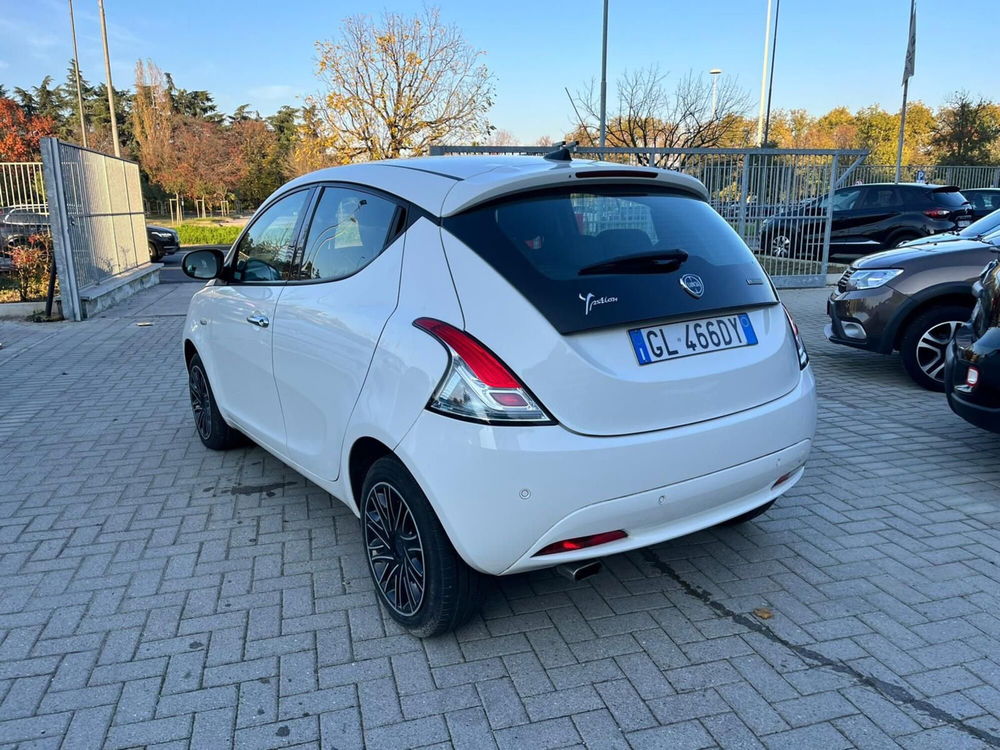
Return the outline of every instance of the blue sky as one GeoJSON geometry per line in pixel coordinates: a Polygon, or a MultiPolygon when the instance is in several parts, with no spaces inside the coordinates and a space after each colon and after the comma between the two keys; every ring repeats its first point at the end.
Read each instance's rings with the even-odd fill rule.
{"type": "MultiPolygon", "coordinates": [[[[131,87],[135,59],[150,57],[183,88],[211,90],[224,112],[246,102],[268,115],[283,103],[298,104],[318,87],[313,74],[315,40],[335,37],[341,17],[361,12],[379,12],[383,7],[408,13],[422,8],[421,0],[387,0],[382,4],[344,0],[285,0],[279,3],[226,0],[175,0],[155,4],[146,0],[105,0],[115,85],[131,87]]],[[[488,51],[485,60],[498,79],[492,122],[530,143],[542,135],[559,136],[573,125],[564,87],[575,89],[599,74],[601,0],[501,0],[439,0],[443,19],[458,24],[471,44],[488,51]]],[[[774,108],[804,108],[817,114],[841,103],[853,109],[873,103],[898,109],[910,0],[782,0],[773,99],[774,108]]],[[[720,67],[749,91],[755,107],[759,89],[766,0],[611,0],[609,47],[609,82],[623,70],[656,63],[674,76],[720,67]]],[[[911,96],[937,107],[957,87],[994,99],[1000,98],[991,42],[976,32],[1000,29],[1000,0],[919,0],[916,74],[911,82],[911,96]]],[[[71,51],[67,6],[63,0],[0,0],[0,82],[10,87],[34,85],[47,73],[62,82],[71,51]]],[[[75,0],[82,72],[94,83],[104,77],[95,0],[75,0]]]]}

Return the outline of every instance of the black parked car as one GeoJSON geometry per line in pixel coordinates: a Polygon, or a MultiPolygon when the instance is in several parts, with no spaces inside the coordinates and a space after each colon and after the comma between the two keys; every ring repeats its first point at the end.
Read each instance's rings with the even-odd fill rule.
{"type": "Polygon", "coordinates": [[[945,370],[945,385],[949,404],[953,411],[970,423],[991,431],[1000,433],[1000,264],[995,257],[984,269],[973,291],[978,298],[971,320],[959,326],[948,349],[945,370]]]}
{"type": "Polygon", "coordinates": [[[146,226],[148,243],[150,258],[150,262],[158,262],[166,255],[174,253],[180,249],[179,236],[175,230],[165,227],[147,224],[146,226]]]}
{"type": "Polygon", "coordinates": [[[980,241],[972,239],[944,241],[886,251],[857,260],[843,275],[827,303],[827,311],[832,321],[824,331],[831,342],[886,354],[898,350],[906,370],[919,385],[932,390],[944,390],[945,354],[953,333],[970,316],[975,300],[971,291],[984,265],[995,257],[991,241],[1000,242],[1000,230],[980,241]]]}
{"type": "MultiPolygon", "coordinates": [[[[908,183],[884,183],[846,187],[836,190],[833,195],[830,254],[832,260],[851,260],[922,237],[964,228],[972,222],[972,207],[957,187],[908,183]]],[[[820,200],[804,205],[789,213],[769,218],[762,225],[760,240],[763,253],[779,257],[817,257],[823,241],[827,196],[820,200]]]]}
{"type": "Polygon", "coordinates": [[[970,203],[972,207],[974,218],[979,219],[1000,208],[1000,188],[977,188],[962,190],[962,194],[970,203]]]}
{"type": "MultiPolygon", "coordinates": [[[[9,206],[0,208],[0,272],[10,267],[9,249],[15,245],[24,244],[31,235],[41,232],[49,232],[49,215],[33,206],[9,206]]],[[[180,249],[179,237],[176,230],[166,227],[147,224],[146,229],[150,262],[158,262],[166,255],[174,253],[180,249]]]]}

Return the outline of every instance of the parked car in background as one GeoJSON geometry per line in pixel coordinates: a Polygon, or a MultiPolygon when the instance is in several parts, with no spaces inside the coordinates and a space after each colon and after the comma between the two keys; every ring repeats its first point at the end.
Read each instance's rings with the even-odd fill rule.
{"type": "Polygon", "coordinates": [[[176,230],[166,227],[156,225],[146,224],[149,254],[151,262],[158,262],[166,255],[174,253],[180,249],[179,235],[176,230]]]}
{"type": "Polygon", "coordinates": [[[361,519],[363,548],[375,591],[390,616],[423,637],[451,629],[474,611],[479,574],[503,575],[558,565],[574,581],[598,571],[600,557],[646,546],[718,524],[746,522],[764,511],[802,476],[816,425],[814,383],[803,342],[757,260],[733,229],[708,205],[706,188],[693,177],[668,171],[570,159],[562,149],[547,157],[428,157],[329,168],[295,179],[268,199],[228,253],[209,249],[189,252],[181,263],[186,274],[209,282],[192,297],[182,339],[195,427],[208,449],[227,449],[243,433],[342,501],[361,519]]]}
{"type": "Polygon", "coordinates": [[[975,219],[980,219],[997,210],[1000,209],[1000,188],[978,188],[962,190],[962,193],[971,204],[973,211],[973,215],[975,219]]]}
{"type": "Polygon", "coordinates": [[[1000,434],[1000,261],[995,257],[984,269],[974,289],[977,301],[971,319],[959,326],[948,349],[945,371],[946,390],[949,404],[954,412],[970,423],[1000,434]]]}
{"type": "MultiPolygon", "coordinates": [[[[972,222],[972,208],[957,187],[911,183],[881,183],[840,188],[833,193],[830,245],[830,259],[848,261],[882,250],[896,247],[910,240],[966,227],[972,222]]],[[[827,196],[784,214],[770,217],[763,222],[760,233],[761,250],[764,254],[780,257],[819,257],[826,229],[827,196]]]]}
{"type": "MultiPolygon", "coordinates": [[[[35,206],[10,206],[0,208],[0,270],[10,266],[9,248],[15,245],[25,243],[31,235],[41,232],[50,232],[50,223],[48,213],[35,206]]],[[[158,262],[166,255],[174,253],[180,249],[179,236],[175,229],[146,223],[147,243],[150,262],[158,262]]]]}
{"type": "Polygon", "coordinates": [[[980,240],[987,239],[995,245],[1000,237],[1000,210],[996,210],[962,228],[939,234],[908,241],[897,246],[902,248],[935,243],[940,243],[973,239],[980,240]]]}
{"type": "Polygon", "coordinates": [[[993,247],[987,240],[963,239],[896,249],[868,256],[853,263],[842,276],[826,305],[831,321],[824,331],[831,342],[886,354],[899,351],[906,370],[916,383],[931,390],[943,390],[946,351],[954,331],[970,317],[975,300],[972,294],[973,285],[985,265],[994,258],[993,247]]]}

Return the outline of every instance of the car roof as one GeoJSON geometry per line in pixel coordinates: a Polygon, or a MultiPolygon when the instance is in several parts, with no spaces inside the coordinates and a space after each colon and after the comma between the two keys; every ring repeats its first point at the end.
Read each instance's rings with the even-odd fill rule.
{"type": "Polygon", "coordinates": [[[393,194],[418,206],[436,217],[454,215],[474,205],[512,193],[586,180],[585,184],[609,182],[667,186],[687,192],[704,200],[708,200],[708,193],[703,184],[695,178],[674,171],[587,160],[557,161],[533,156],[477,155],[473,156],[436,156],[386,160],[328,168],[302,176],[282,187],[275,195],[309,184],[327,181],[340,181],[365,185],[393,194]]]}

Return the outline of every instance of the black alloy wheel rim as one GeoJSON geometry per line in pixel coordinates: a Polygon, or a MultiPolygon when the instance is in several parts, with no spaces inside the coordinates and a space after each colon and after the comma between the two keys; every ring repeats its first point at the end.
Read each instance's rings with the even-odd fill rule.
{"type": "Polygon", "coordinates": [[[400,615],[411,616],[418,611],[424,599],[426,585],[424,555],[420,535],[411,511],[399,491],[386,482],[380,482],[371,489],[366,498],[363,517],[365,542],[370,570],[387,604],[400,615]]]}
{"type": "Polygon", "coordinates": [[[191,368],[189,375],[189,389],[192,409],[198,434],[204,439],[208,439],[211,434],[211,400],[207,380],[201,368],[196,366],[191,368]]]}

